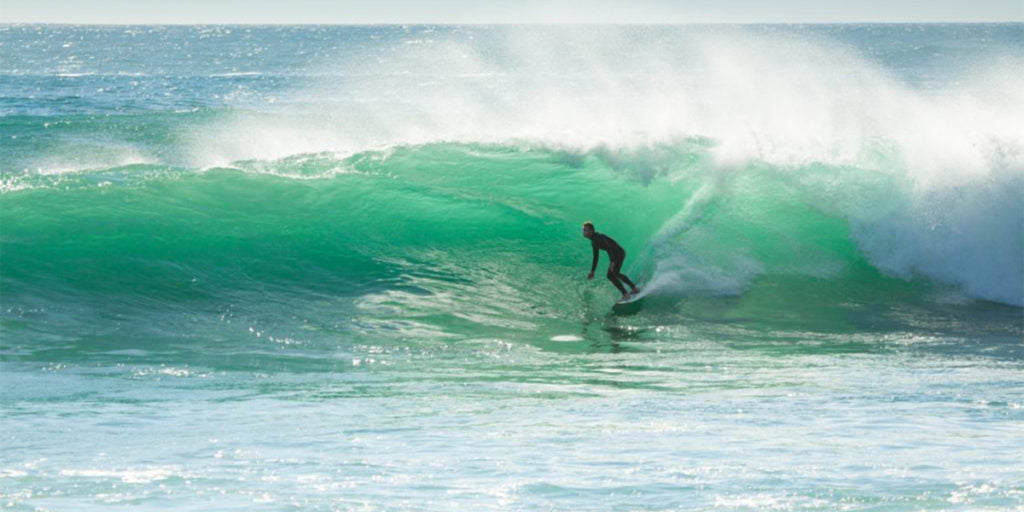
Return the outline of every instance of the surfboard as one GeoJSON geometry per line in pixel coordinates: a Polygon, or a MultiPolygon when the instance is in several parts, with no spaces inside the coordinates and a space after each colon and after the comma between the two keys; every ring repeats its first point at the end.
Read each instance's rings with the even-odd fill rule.
{"type": "Polygon", "coordinates": [[[626,315],[638,313],[643,307],[644,296],[638,296],[625,301],[619,301],[612,305],[612,311],[617,314],[622,314],[626,315]]]}

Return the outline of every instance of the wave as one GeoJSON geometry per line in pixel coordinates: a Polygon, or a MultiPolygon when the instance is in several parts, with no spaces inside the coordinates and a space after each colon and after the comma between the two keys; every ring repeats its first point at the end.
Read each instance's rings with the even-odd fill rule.
{"type": "MultiPolygon", "coordinates": [[[[876,286],[880,295],[895,283],[924,281],[977,298],[1020,306],[1023,302],[1021,172],[1010,170],[979,183],[921,193],[905,175],[818,163],[791,169],[756,161],[742,168],[716,166],[714,140],[685,138],[672,144],[627,151],[601,147],[582,152],[548,148],[453,143],[395,147],[343,157],[329,153],[299,155],[275,161],[251,160],[201,171],[146,164],[61,175],[32,175],[9,181],[5,195],[2,274],[6,293],[124,293],[163,300],[186,297],[212,298],[265,289],[357,296],[410,286],[442,295],[462,286],[501,288],[504,297],[532,295],[538,285],[563,298],[589,263],[589,248],[577,234],[580,221],[591,220],[621,242],[630,253],[629,272],[639,273],[653,295],[667,297],[741,295],[765,281],[821,282],[844,288],[876,286]],[[431,287],[413,284],[422,278],[435,283],[431,287]]],[[[842,289],[831,300],[843,301],[842,289]]]]}
{"type": "Polygon", "coordinates": [[[586,27],[573,29],[521,28],[457,28],[415,37],[415,46],[391,37],[359,45],[341,62],[302,71],[310,81],[293,90],[273,92],[273,108],[200,108],[183,112],[5,116],[0,123],[17,138],[3,144],[3,276],[5,295],[79,293],[175,300],[212,300],[268,288],[378,298],[365,304],[383,308],[401,289],[405,300],[477,297],[487,288],[492,306],[542,294],[555,308],[579,290],[573,277],[590,256],[577,234],[579,222],[592,219],[630,251],[629,272],[640,273],[655,297],[743,296],[767,283],[790,290],[824,282],[836,290],[827,300],[842,301],[861,287],[883,296],[907,282],[954,290],[971,298],[1024,306],[1024,136],[1020,46],[992,44],[988,53],[941,63],[948,79],[926,88],[859,48],[821,33],[795,33],[771,27],[630,28],[586,27]]]}

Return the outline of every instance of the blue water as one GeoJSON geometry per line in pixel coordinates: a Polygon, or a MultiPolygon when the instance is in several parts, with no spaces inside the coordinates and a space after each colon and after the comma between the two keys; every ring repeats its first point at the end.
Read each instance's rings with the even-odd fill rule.
{"type": "Polygon", "coordinates": [[[1024,25],[977,25],[362,27],[0,25],[0,506],[14,510],[1024,510],[1024,124],[1024,25]],[[643,308],[614,315],[615,290],[605,279],[586,280],[591,254],[579,226],[588,219],[627,248],[626,273],[642,283],[643,308]]]}

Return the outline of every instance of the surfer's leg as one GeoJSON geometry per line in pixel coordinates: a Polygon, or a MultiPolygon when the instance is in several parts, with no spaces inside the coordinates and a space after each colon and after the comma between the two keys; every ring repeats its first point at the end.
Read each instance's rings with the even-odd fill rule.
{"type": "Polygon", "coordinates": [[[621,261],[612,261],[609,265],[607,273],[607,277],[612,283],[625,297],[629,295],[619,279],[621,275],[618,272],[619,268],[621,265],[621,261]]]}
{"type": "Polygon", "coordinates": [[[625,255],[626,257],[624,250],[613,263],[616,271],[616,278],[628,284],[633,294],[639,292],[636,286],[626,275],[621,273],[620,271],[624,263],[625,255]]]}
{"type": "Polygon", "coordinates": [[[615,287],[619,290],[621,294],[625,297],[629,295],[622,283],[617,280],[615,276],[609,276],[609,279],[615,287]]]}
{"type": "Polygon", "coordinates": [[[636,285],[624,274],[621,273],[617,274],[618,279],[619,279],[627,284],[630,288],[635,289],[636,289],[636,285]]]}

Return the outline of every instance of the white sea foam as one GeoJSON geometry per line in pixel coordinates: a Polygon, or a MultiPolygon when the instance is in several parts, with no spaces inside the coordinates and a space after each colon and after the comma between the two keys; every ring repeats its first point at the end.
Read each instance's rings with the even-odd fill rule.
{"type": "Polygon", "coordinates": [[[189,477],[188,473],[183,471],[179,466],[172,465],[141,468],[119,469],[66,469],[59,471],[61,476],[86,478],[91,479],[116,479],[126,483],[141,484],[165,480],[176,477],[189,477]]]}
{"type": "Polygon", "coordinates": [[[895,144],[918,180],[969,176],[987,168],[989,149],[1019,146],[1022,139],[1020,77],[1004,59],[990,70],[984,63],[954,91],[923,92],[907,86],[851,48],[817,38],[748,32],[731,28],[694,34],[685,30],[662,37],[638,37],[632,32],[603,27],[595,30],[498,32],[496,45],[458,37],[436,38],[428,44],[377,46],[354,59],[309,74],[326,77],[282,100],[298,110],[283,116],[249,116],[226,120],[198,147],[220,159],[273,158],[320,150],[357,151],[372,147],[445,141],[490,141],[529,140],[576,147],[645,145],[698,134],[718,140],[715,155],[723,166],[755,159],[785,166],[817,161],[862,164],[877,141],[895,144]]]}

